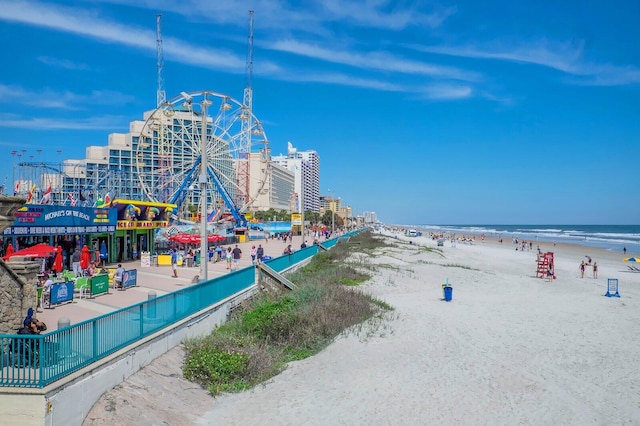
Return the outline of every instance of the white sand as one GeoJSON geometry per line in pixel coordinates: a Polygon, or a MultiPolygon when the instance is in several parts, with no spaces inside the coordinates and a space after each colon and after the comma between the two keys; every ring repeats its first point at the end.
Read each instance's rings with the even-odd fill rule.
{"type": "Polygon", "coordinates": [[[535,277],[535,252],[518,252],[510,243],[480,242],[474,245],[443,246],[445,258],[420,250],[419,245],[434,247],[436,243],[425,237],[411,239],[417,244],[390,249],[370,262],[398,266],[379,268],[374,279],[363,288],[396,308],[389,321],[379,328],[376,335],[364,339],[353,334],[339,339],[317,356],[292,364],[280,375],[251,391],[218,397],[196,424],[328,425],[498,424],[567,425],[640,424],[640,363],[637,359],[640,347],[640,274],[629,273],[620,254],[572,246],[541,245],[542,251],[555,251],[557,280],[550,282],[535,277]],[[577,267],[587,253],[599,263],[599,280],[592,279],[590,267],[582,280],[577,267]],[[619,278],[621,298],[603,298],[608,277],[619,278]],[[447,277],[453,286],[453,302],[443,302],[441,285],[447,277]],[[472,269],[444,265],[461,265],[472,269]]]}

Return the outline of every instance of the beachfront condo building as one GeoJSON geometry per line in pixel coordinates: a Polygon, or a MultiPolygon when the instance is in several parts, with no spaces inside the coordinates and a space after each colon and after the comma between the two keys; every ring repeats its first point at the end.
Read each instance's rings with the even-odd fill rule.
{"type": "Polygon", "coordinates": [[[320,212],[320,159],[316,151],[311,150],[299,152],[289,141],[286,155],[276,155],[271,157],[272,163],[278,165],[294,174],[295,178],[295,184],[293,198],[293,210],[300,211],[302,207],[305,211],[320,212]]]}

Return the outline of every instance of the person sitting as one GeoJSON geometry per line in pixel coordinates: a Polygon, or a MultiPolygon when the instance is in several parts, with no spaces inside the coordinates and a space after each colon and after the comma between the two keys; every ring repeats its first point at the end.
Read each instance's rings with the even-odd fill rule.
{"type": "Polygon", "coordinates": [[[88,269],[88,273],[91,278],[97,274],[97,268],[96,266],[98,262],[94,262],[96,263],[91,263],[88,269]]]}
{"type": "Polygon", "coordinates": [[[122,266],[122,264],[118,264],[118,266],[115,272],[114,281],[114,288],[122,289],[123,278],[125,270],[122,266]]]}
{"type": "Polygon", "coordinates": [[[294,253],[293,252],[291,245],[288,245],[285,249],[283,254],[289,255],[294,253]]]}

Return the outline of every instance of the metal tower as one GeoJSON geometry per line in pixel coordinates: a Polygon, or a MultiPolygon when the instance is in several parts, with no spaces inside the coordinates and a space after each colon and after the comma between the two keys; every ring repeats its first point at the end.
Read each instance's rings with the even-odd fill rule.
{"type": "Polygon", "coordinates": [[[161,14],[156,14],[156,30],[157,52],[157,107],[159,107],[166,102],[166,94],[164,88],[164,83],[162,75],[163,73],[163,51],[161,31],[161,14]]]}
{"type": "Polygon", "coordinates": [[[241,154],[237,169],[238,183],[242,193],[241,199],[236,201],[239,206],[248,206],[250,199],[250,160],[249,155],[251,151],[252,123],[252,85],[253,63],[253,10],[249,10],[249,24],[248,47],[246,66],[244,95],[243,98],[242,127],[240,143],[241,147],[241,154]]]}

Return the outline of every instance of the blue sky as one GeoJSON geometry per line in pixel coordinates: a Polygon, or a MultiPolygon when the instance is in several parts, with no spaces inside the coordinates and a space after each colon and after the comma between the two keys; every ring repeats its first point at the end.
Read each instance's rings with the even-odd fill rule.
{"type": "Polygon", "coordinates": [[[254,9],[253,112],[263,123],[274,154],[285,153],[288,140],[300,150],[316,150],[321,157],[321,193],[330,190],[358,213],[375,211],[382,222],[404,224],[639,224],[640,214],[640,3],[631,0],[567,2],[447,1],[320,1],[94,0],[39,1],[0,0],[0,158],[11,182],[12,150],[27,150],[22,160],[59,162],[66,158],[83,158],[88,145],[106,145],[109,132],[128,132],[129,123],[156,106],[156,13],[162,13],[165,90],[169,99],[182,91],[207,90],[225,93],[242,102],[247,55],[248,9],[254,9]]]}

